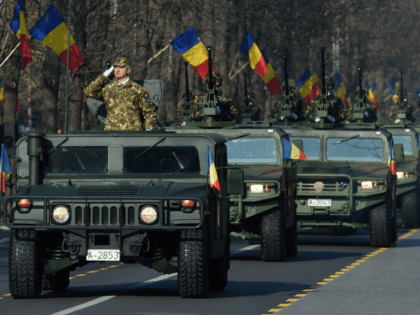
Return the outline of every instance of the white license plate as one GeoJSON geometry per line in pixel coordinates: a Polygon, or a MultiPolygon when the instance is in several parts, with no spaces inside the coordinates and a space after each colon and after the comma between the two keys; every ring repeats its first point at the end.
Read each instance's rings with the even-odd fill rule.
{"type": "Polygon", "coordinates": [[[89,249],[87,255],[86,260],[89,261],[120,261],[120,250],[107,250],[93,249],[89,249]]]}
{"type": "Polygon", "coordinates": [[[330,207],[331,205],[331,199],[308,199],[308,206],[315,207],[330,207]]]}

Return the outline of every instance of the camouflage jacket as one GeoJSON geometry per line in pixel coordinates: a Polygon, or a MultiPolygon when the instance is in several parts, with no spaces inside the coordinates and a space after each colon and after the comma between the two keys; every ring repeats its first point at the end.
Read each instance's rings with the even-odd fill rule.
{"type": "MultiPolygon", "coordinates": [[[[398,108],[398,104],[396,104],[391,106],[390,105],[389,109],[387,113],[387,117],[389,122],[395,122],[396,118],[397,120],[398,108]]],[[[416,120],[416,114],[415,110],[413,106],[408,106],[408,108],[406,114],[406,119],[412,122],[415,122],[416,120]]]]}
{"type": "MultiPolygon", "coordinates": [[[[299,101],[292,100],[293,104],[291,110],[291,112],[297,116],[297,120],[295,121],[302,121],[306,119],[305,114],[307,110],[306,105],[302,100],[297,100],[299,101]]],[[[281,109],[282,100],[281,99],[276,101],[271,111],[271,113],[270,117],[274,118],[279,121],[285,120],[283,119],[285,118],[281,116],[282,107],[281,109]]]]}
{"type": "MultiPolygon", "coordinates": [[[[340,98],[337,97],[331,92],[328,98],[332,105],[328,109],[328,115],[333,117],[336,123],[342,122],[351,118],[352,109],[349,105],[347,108],[340,98]]],[[[318,109],[318,105],[319,97],[316,97],[309,105],[306,109],[305,116],[308,121],[312,122],[316,122],[316,117],[315,116],[318,109]]]]}
{"type": "MultiPolygon", "coordinates": [[[[367,108],[364,111],[363,123],[369,123],[376,122],[377,120],[377,111],[376,107],[373,103],[368,100],[366,100],[367,104],[367,108]]],[[[351,104],[349,104],[348,109],[348,119],[346,120],[353,121],[352,117],[354,112],[354,106],[351,104]]]]}
{"type": "Polygon", "coordinates": [[[124,85],[116,80],[107,84],[108,80],[103,74],[96,79],[86,88],[85,93],[86,97],[93,98],[104,101],[107,109],[107,116],[104,130],[142,130],[140,114],[144,115],[146,129],[153,129],[156,118],[155,108],[146,99],[148,95],[142,86],[130,80],[124,85]]]}

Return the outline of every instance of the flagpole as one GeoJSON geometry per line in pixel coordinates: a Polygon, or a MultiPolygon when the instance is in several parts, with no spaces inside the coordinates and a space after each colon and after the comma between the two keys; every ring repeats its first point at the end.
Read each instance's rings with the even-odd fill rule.
{"type": "Polygon", "coordinates": [[[250,62],[249,61],[243,65],[233,76],[229,78],[231,80],[243,70],[250,62]]]}
{"type": "Polygon", "coordinates": [[[10,33],[9,31],[6,36],[6,38],[3,45],[2,49],[0,53],[0,59],[2,55],[3,54],[6,43],[7,43],[8,37],[10,33]]]}
{"type": "Polygon", "coordinates": [[[148,60],[147,63],[148,64],[154,59],[157,57],[163,52],[171,46],[171,44],[168,44],[167,46],[162,49],[148,60]]]}
{"type": "Polygon", "coordinates": [[[19,42],[13,50],[0,65],[0,69],[4,64],[10,57],[20,45],[20,40],[19,42]]]}
{"type": "Polygon", "coordinates": [[[229,77],[231,77],[233,71],[235,66],[236,61],[239,55],[239,51],[238,51],[232,64],[232,67],[228,76],[229,77]]]}
{"type": "Polygon", "coordinates": [[[67,58],[66,77],[66,84],[65,103],[65,111],[64,130],[64,134],[67,134],[68,126],[67,127],[68,121],[68,100],[69,80],[69,56],[70,38],[71,8],[71,0],[69,0],[69,13],[68,22],[67,51],[67,58]]]}

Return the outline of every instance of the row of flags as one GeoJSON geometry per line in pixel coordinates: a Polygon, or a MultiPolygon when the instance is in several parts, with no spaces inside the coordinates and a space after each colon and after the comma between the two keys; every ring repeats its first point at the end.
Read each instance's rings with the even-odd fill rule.
{"type": "MultiPolygon", "coordinates": [[[[41,17],[35,25],[29,32],[31,36],[50,48],[53,49],[65,66],[67,66],[67,56],[68,44],[67,40],[68,36],[68,29],[53,3],[46,11],[43,17],[41,17]]],[[[10,25],[12,30],[20,40],[20,53],[22,60],[22,69],[25,69],[28,64],[32,61],[32,55],[29,43],[28,31],[26,26],[25,11],[23,5],[22,0],[19,0],[14,15],[13,19],[10,25]]],[[[69,71],[74,72],[85,63],[79,49],[71,35],[70,34],[69,57],[69,71]]]]}

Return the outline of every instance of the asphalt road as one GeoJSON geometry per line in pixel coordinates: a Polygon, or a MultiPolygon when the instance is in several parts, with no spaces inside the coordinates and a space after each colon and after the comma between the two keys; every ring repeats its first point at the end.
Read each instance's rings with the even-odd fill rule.
{"type": "MultiPolygon", "coordinates": [[[[405,236],[394,247],[387,250],[380,250],[369,247],[369,232],[361,230],[347,236],[329,236],[327,230],[311,229],[299,233],[299,252],[295,257],[279,263],[262,263],[258,244],[250,246],[246,241],[231,239],[231,268],[229,274],[229,284],[223,292],[211,292],[206,299],[183,299],[178,296],[176,275],[163,275],[142,265],[123,265],[119,263],[92,263],[71,273],[71,285],[65,292],[44,292],[37,300],[14,300],[8,293],[8,242],[4,238],[0,243],[0,314],[138,314],[142,315],[193,314],[274,314],[281,311],[287,314],[341,314],[337,292],[346,297],[347,290],[366,303],[357,288],[373,273],[375,277],[381,277],[377,270],[386,270],[391,252],[396,261],[393,265],[407,261],[400,272],[407,273],[413,280],[417,280],[417,274],[412,274],[410,267],[415,259],[418,248],[411,242],[420,237],[407,230],[399,229],[399,236],[405,236]],[[404,255],[412,255],[409,260],[405,260],[401,253],[397,251],[405,248],[404,255]],[[370,263],[371,273],[365,270],[370,263]],[[317,298],[322,295],[322,302],[317,298]]],[[[347,299],[340,304],[352,314],[364,314],[360,311],[352,312],[352,300],[347,299]]],[[[393,312],[388,308],[390,314],[412,314],[399,306],[400,312],[393,312]]],[[[386,290],[387,283],[386,278],[379,284],[386,290]]],[[[381,295],[381,291],[370,291],[370,295],[381,295]]],[[[366,283],[377,283],[373,279],[366,283]]],[[[0,232],[0,239],[5,235],[0,232]]],[[[362,290],[369,290],[364,285],[362,290]]]]}

